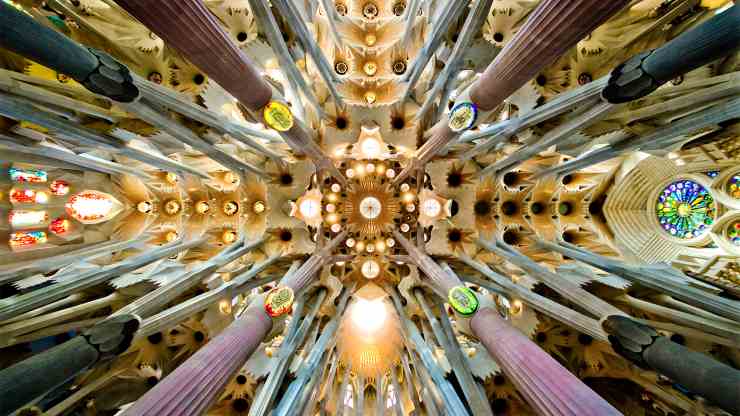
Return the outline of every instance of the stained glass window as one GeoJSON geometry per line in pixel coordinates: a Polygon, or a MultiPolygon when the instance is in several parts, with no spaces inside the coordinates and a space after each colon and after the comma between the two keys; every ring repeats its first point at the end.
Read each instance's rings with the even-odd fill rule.
{"type": "Polygon", "coordinates": [[[736,246],[740,246],[740,219],[730,224],[727,230],[727,236],[730,242],[736,246]]]}
{"type": "Polygon", "coordinates": [[[44,170],[9,168],[9,175],[12,181],[17,182],[42,183],[47,182],[47,174],[44,170]]]}
{"type": "Polygon", "coordinates": [[[59,235],[67,233],[69,230],[71,225],[69,220],[62,217],[60,217],[55,219],[50,223],[49,227],[49,231],[54,234],[59,235]]]}
{"type": "Polygon", "coordinates": [[[66,211],[68,215],[77,220],[86,224],[90,224],[100,222],[108,219],[113,215],[114,207],[114,198],[107,194],[97,191],[87,190],[72,196],[65,206],[66,211]]]}
{"type": "Polygon", "coordinates": [[[735,174],[729,181],[727,189],[730,196],[735,199],[740,199],[740,174],[735,174]]]}
{"type": "Polygon", "coordinates": [[[51,182],[50,187],[52,194],[58,196],[63,196],[68,194],[70,189],[69,183],[63,180],[55,180],[51,182]]]}
{"type": "Polygon", "coordinates": [[[11,203],[19,204],[23,203],[26,204],[30,204],[35,203],[44,204],[48,202],[48,196],[46,193],[29,189],[12,189],[10,192],[10,199],[11,203]]]}
{"type": "Polygon", "coordinates": [[[716,212],[716,206],[713,197],[705,187],[691,180],[679,180],[668,185],[661,193],[656,204],[656,214],[662,228],[668,233],[677,238],[686,239],[694,238],[706,232],[713,222],[716,212]]]}
{"type": "Polygon", "coordinates": [[[30,246],[47,242],[47,234],[42,231],[30,231],[26,232],[15,232],[10,234],[9,245],[12,247],[25,247],[30,246]]]}
{"type": "Polygon", "coordinates": [[[48,214],[44,211],[15,210],[11,210],[8,216],[10,225],[16,229],[36,227],[44,225],[48,222],[49,218],[48,214]]]}

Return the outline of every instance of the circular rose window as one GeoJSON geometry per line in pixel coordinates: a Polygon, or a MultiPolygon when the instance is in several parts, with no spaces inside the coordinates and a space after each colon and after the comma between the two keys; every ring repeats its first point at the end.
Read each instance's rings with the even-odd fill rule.
{"type": "Polygon", "coordinates": [[[695,181],[684,179],[669,184],[659,195],[656,205],[656,214],[661,227],[672,236],[681,239],[692,239],[700,236],[706,232],[713,223],[716,212],[716,206],[713,197],[705,187],[695,181]]]}

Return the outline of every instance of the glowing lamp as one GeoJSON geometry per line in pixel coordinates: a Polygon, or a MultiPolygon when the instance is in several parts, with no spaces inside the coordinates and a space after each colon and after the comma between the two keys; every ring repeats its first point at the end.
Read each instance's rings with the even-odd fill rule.
{"type": "Polygon", "coordinates": [[[223,232],[222,237],[222,242],[226,244],[230,244],[237,240],[237,234],[235,231],[231,230],[227,230],[223,232]]]}
{"type": "Polygon", "coordinates": [[[299,210],[301,214],[304,218],[311,218],[315,217],[320,214],[321,207],[319,202],[313,199],[304,199],[299,206],[299,210]]]}
{"type": "Polygon", "coordinates": [[[169,215],[174,215],[180,212],[181,207],[179,202],[175,200],[170,200],[165,203],[164,207],[164,211],[169,215]]]}
{"type": "Polygon", "coordinates": [[[442,209],[441,203],[437,199],[431,198],[422,202],[421,207],[422,205],[422,210],[424,214],[429,217],[437,217],[440,213],[442,209]]]}
{"type": "Polygon", "coordinates": [[[151,212],[153,207],[150,201],[142,201],[137,204],[137,210],[141,213],[149,213],[151,212]]]}
{"type": "Polygon", "coordinates": [[[372,137],[368,137],[360,143],[360,149],[363,156],[368,159],[375,159],[379,157],[381,152],[381,144],[376,138],[372,137]]]}
{"type": "Polygon", "coordinates": [[[205,201],[198,201],[195,205],[195,209],[198,214],[206,214],[210,209],[210,205],[205,201]]]}
{"type": "Polygon", "coordinates": [[[371,196],[367,196],[360,203],[360,212],[363,217],[370,220],[378,218],[382,210],[382,205],[379,199],[371,196]]]}
{"type": "Polygon", "coordinates": [[[239,205],[236,201],[230,200],[232,201],[225,201],[222,207],[222,212],[227,216],[231,216],[236,215],[239,211],[239,205]]]}
{"type": "Polygon", "coordinates": [[[179,182],[179,178],[176,173],[168,172],[165,176],[165,180],[169,183],[174,185],[175,184],[179,182]]]}
{"type": "Polygon", "coordinates": [[[263,213],[265,211],[266,207],[264,202],[262,201],[256,201],[253,205],[253,212],[257,214],[263,213]]]}
{"type": "Polygon", "coordinates": [[[377,277],[380,273],[380,267],[378,263],[374,260],[367,260],[362,264],[361,268],[361,272],[363,276],[369,279],[373,279],[377,277]]]}

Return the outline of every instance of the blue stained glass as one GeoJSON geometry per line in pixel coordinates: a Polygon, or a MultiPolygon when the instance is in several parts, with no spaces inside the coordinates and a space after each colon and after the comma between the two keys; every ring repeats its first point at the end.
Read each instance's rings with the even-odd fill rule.
{"type": "Polygon", "coordinates": [[[661,193],[656,204],[656,214],[662,228],[670,235],[681,239],[691,239],[699,236],[706,232],[714,221],[716,210],[714,199],[707,189],[700,184],[691,180],[679,180],[668,185],[661,193]]]}

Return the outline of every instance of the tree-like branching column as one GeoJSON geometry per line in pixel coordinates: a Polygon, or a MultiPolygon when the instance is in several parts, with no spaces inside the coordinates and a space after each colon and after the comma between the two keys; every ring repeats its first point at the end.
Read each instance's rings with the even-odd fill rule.
{"type": "Polygon", "coordinates": [[[132,315],[122,315],[102,322],[69,341],[43,352],[0,371],[0,389],[2,396],[0,403],[0,414],[9,414],[24,405],[59,387],[99,362],[113,359],[129,347],[139,326],[139,319],[132,315]]]}
{"type": "Polygon", "coordinates": [[[732,414],[740,414],[740,371],[717,361],[704,354],[693,351],[660,335],[652,328],[622,316],[611,316],[605,320],[603,324],[615,351],[639,366],[645,368],[653,369],[685,387],[690,391],[704,397],[732,414]]]}

